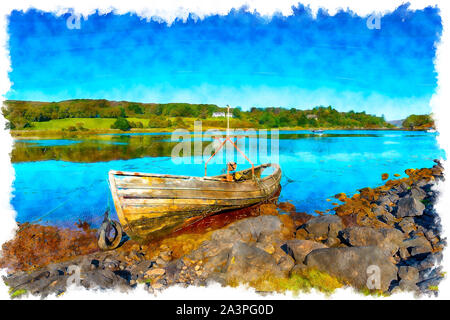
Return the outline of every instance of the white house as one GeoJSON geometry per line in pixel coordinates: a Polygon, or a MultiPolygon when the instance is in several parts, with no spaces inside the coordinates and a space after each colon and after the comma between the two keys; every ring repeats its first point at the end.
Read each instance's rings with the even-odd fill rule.
{"type": "MultiPolygon", "coordinates": [[[[212,117],[226,117],[226,113],[224,112],[214,112],[212,115],[212,117]]],[[[229,116],[231,118],[234,116],[230,113],[229,116]]]]}

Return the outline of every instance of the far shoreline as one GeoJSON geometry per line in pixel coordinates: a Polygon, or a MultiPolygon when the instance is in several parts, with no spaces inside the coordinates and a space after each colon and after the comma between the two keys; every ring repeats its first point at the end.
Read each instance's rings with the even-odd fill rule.
{"type": "MultiPolygon", "coordinates": [[[[71,132],[59,130],[9,130],[12,137],[16,139],[35,137],[39,138],[53,136],[65,136],[69,137],[81,135],[110,134],[144,133],[172,133],[179,128],[168,129],[166,128],[156,128],[142,129],[133,128],[127,131],[123,131],[118,129],[92,129],[85,131],[79,131],[71,132]]],[[[318,134],[313,132],[313,130],[336,131],[408,131],[415,132],[420,131],[425,132],[428,130],[422,129],[392,128],[345,128],[341,127],[335,128],[324,128],[320,127],[314,128],[290,127],[286,127],[282,128],[232,128],[235,130],[246,130],[250,129],[261,130],[268,130],[268,131],[276,129],[281,132],[286,131],[311,131],[312,134],[318,134]]],[[[222,127],[206,127],[200,132],[204,133],[207,130],[215,130],[224,131],[228,128],[222,127]]],[[[194,128],[181,128],[193,132],[194,132],[194,128]]]]}

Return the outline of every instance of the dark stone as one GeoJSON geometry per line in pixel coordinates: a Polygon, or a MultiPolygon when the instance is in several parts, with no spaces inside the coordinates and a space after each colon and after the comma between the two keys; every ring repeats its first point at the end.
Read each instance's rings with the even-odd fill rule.
{"type": "Polygon", "coordinates": [[[412,189],[411,187],[411,197],[419,201],[423,200],[426,196],[427,195],[425,191],[421,188],[417,187],[413,187],[412,189]]]}
{"type": "Polygon", "coordinates": [[[430,243],[425,237],[421,236],[416,236],[416,237],[409,239],[405,240],[401,245],[401,247],[407,248],[411,256],[421,255],[422,254],[426,254],[432,252],[432,247],[430,243]]]}
{"type": "Polygon", "coordinates": [[[397,218],[401,218],[409,216],[417,216],[422,215],[425,208],[424,204],[419,201],[416,199],[410,196],[405,196],[407,197],[402,198],[398,201],[397,208],[396,212],[394,213],[397,218]]]}
{"type": "Polygon", "coordinates": [[[399,289],[402,291],[406,291],[410,292],[411,291],[417,293],[419,292],[419,288],[414,281],[406,280],[402,279],[399,283],[399,289]]]}
{"type": "Polygon", "coordinates": [[[406,234],[408,234],[416,229],[414,219],[413,217],[406,217],[402,219],[398,224],[399,229],[406,234]]]}
{"type": "Polygon", "coordinates": [[[342,221],[340,217],[335,215],[322,215],[324,216],[315,217],[302,226],[309,234],[310,238],[315,239],[320,239],[324,240],[329,237],[333,238],[337,237],[339,232],[344,228],[342,221]]]}
{"type": "Polygon", "coordinates": [[[325,248],[327,247],[322,243],[309,240],[301,240],[295,239],[293,240],[288,240],[285,248],[287,253],[289,254],[295,259],[296,263],[303,263],[306,256],[312,251],[316,249],[325,248]]]}
{"type": "Polygon", "coordinates": [[[264,275],[271,274],[281,277],[283,276],[283,272],[277,264],[273,257],[265,251],[253,246],[249,246],[248,244],[239,241],[233,245],[231,252],[229,256],[225,270],[227,280],[248,282],[256,280],[264,275]]]}
{"type": "Polygon", "coordinates": [[[358,288],[365,288],[370,275],[369,266],[378,266],[380,273],[380,289],[384,291],[388,290],[392,281],[397,279],[397,268],[390,260],[388,255],[386,255],[385,251],[375,246],[369,247],[354,247],[317,249],[308,254],[305,260],[305,264],[309,267],[316,268],[342,279],[345,279],[358,288]]]}
{"type": "Polygon", "coordinates": [[[257,241],[259,237],[265,234],[277,234],[281,232],[282,226],[280,219],[276,216],[267,215],[265,216],[260,216],[252,218],[248,218],[234,223],[226,228],[215,231],[212,235],[212,240],[222,242],[233,243],[237,241],[242,241],[246,242],[251,241],[257,241]]]}
{"type": "MultiPolygon", "coordinates": [[[[389,225],[393,225],[395,221],[395,217],[389,212],[384,210],[382,211],[378,210],[377,212],[373,212],[377,215],[377,219],[380,221],[389,225]]],[[[379,208],[378,206],[377,208],[379,208]]]]}
{"type": "Polygon", "coordinates": [[[402,243],[404,236],[401,231],[392,228],[384,228],[376,229],[368,227],[352,227],[344,229],[341,233],[341,238],[349,245],[354,247],[371,246],[376,246],[388,250],[392,254],[394,254],[402,243]]]}
{"type": "Polygon", "coordinates": [[[418,269],[415,268],[410,266],[400,266],[398,271],[398,275],[400,279],[408,281],[413,281],[411,282],[417,283],[419,280],[419,273],[418,269]]]}
{"type": "Polygon", "coordinates": [[[99,269],[97,270],[89,271],[83,274],[82,275],[81,285],[89,289],[94,288],[106,289],[111,288],[122,287],[128,287],[127,281],[110,270],[106,269],[99,269]]]}

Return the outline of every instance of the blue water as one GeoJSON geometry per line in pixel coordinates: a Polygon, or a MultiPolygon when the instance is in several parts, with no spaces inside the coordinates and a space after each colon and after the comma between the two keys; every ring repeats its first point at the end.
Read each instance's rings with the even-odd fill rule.
{"type": "MultiPolygon", "coordinates": [[[[280,132],[279,149],[279,160],[283,173],[280,201],[290,201],[296,206],[297,210],[312,213],[316,210],[325,210],[332,207],[331,203],[336,201],[332,196],[341,192],[352,194],[365,187],[374,187],[382,184],[381,175],[387,172],[391,177],[396,173],[406,176],[403,172],[409,168],[431,167],[435,158],[445,158],[445,153],[438,147],[435,133],[390,131],[326,131],[324,135],[314,135],[307,131],[280,132]]],[[[110,205],[115,216],[107,180],[107,174],[110,169],[118,170],[202,176],[204,172],[204,165],[193,161],[189,164],[178,165],[173,163],[171,157],[149,157],[103,162],[85,163],[50,160],[14,163],[16,178],[13,184],[14,190],[11,202],[17,213],[16,220],[20,222],[38,222],[68,226],[73,226],[78,219],[85,220],[96,226],[101,222],[104,209],[110,205]]],[[[208,175],[220,174],[223,165],[213,164],[208,167],[208,175]]],[[[168,134],[161,134],[161,138],[166,138],[168,134]]],[[[238,164],[241,169],[248,165],[238,164]]],[[[47,145],[43,139],[42,145],[47,145]]]]}
{"type": "Polygon", "coordinates": [[[16,142],[26,143],[30,145],[31,146],[37,146],[44,147],[59,146],[68,145],[80,143],[81,141],[77,140],[59,139],[19,139],[21,140],[16,140],[16,142]]]}

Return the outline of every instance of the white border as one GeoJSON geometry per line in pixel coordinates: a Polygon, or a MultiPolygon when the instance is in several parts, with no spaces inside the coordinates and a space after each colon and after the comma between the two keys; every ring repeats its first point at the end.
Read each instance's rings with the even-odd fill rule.
{"type": "MultiPolygon", "coordinates": [[[[273,1],[265,0],[229,0],[225,1],[191,0],[157,0],[149,1],[129,0],[125,1],[109,0],[90,1],[86,0],[69,0],[63,1],[45,0],[36,1],[17,0],[13,2],[1,1],[0,7],[0,91],[4,102],[4,95],[10,88],[8,73],[10,62],[7,47],[7,15],[14,9],[24,10],[34,8],[59,14],[67,12],[67,8],[73,8],[75,12],[85,16],[98,9],[102,12],[109,12],[113,8],[118,14],[133,11],[145,18],[156,16],[170,23],[177,17],[186,17],[190,11],[201,18],[210,14],[227,14],[230,9],[247,5],[250,11],[256,10],[263,15],[269,16],[275,12],[291,15],[291,7],[300,1],[284,0],[273,1]]],[[[142,288],[125,294],[119,291],[97,292],[79,289],[70,290],[58,299],[102,299],[106,298],[131,299],[201,299],[205,300],[216,299],[226,300],[231,299],[318,299],[326,297],[317,292],[297,296],[285,295],[262,296],[244,288],[222,288],[216,285],[206,288],[189,287],[191,288],[172,287],[155,296],[147,294],[142,288]]],[[[410,9],[421,9],[430,5],[440,7],[443,26],[442,40],[438,47],[435,64],[438,71],[438,89],[432,98],[430,104],[437,120],[440,146],[449,154],[450,138],[450,87],[450,70],[448,60],[444,58],[450,56],[449,40],[450,34],[449,29],[450,5],[449,1],[410,1],[410,9]]],[[[15,214],[10,204],[10,197],[14,175],[9,156],[13,140],[7,131],[0,130],[0,235],[0,244],[12,238],[14,233],[15,214]]],[[[393,10],[406,1],[386,0],[379,0],[375,2],[340,0],[317,1],[305,0],[300,2],[304,5],[309,5],[314,13],[319,8],[326,8],[331,15],[341,8],[348,8],[359,15],[366,15],[376,12],[383,13],[393,10]]],[[[441,216],[444,229],[444,235],[447,239],[450,219],[445,209],[450,207],[449,181],[441,184],[440,189],[443,193],[436,207],[441,216]]],[[[376,299],[358,294],[351,289],[337,291],[330,299],[376,299]]],[[[440,291],[438,299],[450,299],[449,281],[445,279],[439,287],[440,291]]],[[[0,280],[0,298],[9,299],[7,288],[0,280]]],[[[444,255],[444,271],[448,271],[449,260],[446,249],[444,255]]],[[[412,298],[410,294],[397,294],[388,299],[412,298]]],[[[0,116],[0,128],[4,128],[4,119],[0,116]]],[[[27,296],[32,299],[39,298],[27,296]]]]}

